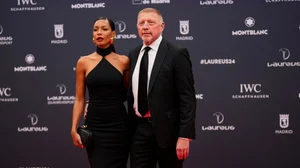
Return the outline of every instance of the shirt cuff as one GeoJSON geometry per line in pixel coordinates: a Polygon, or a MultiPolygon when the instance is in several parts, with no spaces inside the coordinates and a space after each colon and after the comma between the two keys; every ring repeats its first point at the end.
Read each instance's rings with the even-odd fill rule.
{"type": "Polygon", "coordinates": [[[190,141],[191,143],[192,139],[187,138],[179,137],[180,139],[190,141]]]}

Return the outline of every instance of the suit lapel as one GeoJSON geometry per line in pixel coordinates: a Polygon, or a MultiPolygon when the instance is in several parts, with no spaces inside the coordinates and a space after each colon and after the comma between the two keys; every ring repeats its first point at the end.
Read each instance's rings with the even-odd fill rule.
{"type": "Polygon", "coordinates": [[[167,40],[166,42],[163,38],[161,42],[161,43],[158,49],[157,55],[156,55],[154,63],[151,74],[150,81],[149,85],[148,94],[151,92],[151,88],[152,89],[156,79],[161,66],[167,53],[168,49],[167,44],[167,40]]]}

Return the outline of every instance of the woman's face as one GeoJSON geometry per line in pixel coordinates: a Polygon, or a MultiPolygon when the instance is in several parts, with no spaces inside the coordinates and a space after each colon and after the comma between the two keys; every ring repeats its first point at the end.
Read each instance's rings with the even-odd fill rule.
{"type": "Polygon", "coordinates": [[[94,23],[93,32],[93,36],[94,42],[97,46],[101,48],[105,48],[109,47],[111,38],[115,36],[115,32],[113,31],[112,30],[108,21],[109,20],[98,20],[94,23]]]}

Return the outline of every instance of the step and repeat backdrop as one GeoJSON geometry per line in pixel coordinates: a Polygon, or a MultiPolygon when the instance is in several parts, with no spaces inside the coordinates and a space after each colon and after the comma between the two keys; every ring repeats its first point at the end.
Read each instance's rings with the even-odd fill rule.
{"type": "Polygon", "coordinates": [[[70,135],[72,110],[75,97],[75,66],[78,59],[95,51],[95,47],[92,41],[92,31],[93,21],[100,16],[110,17],[115,22],[117,35],[115,41],[117,53],[127,55],[130,50],[142,43],[137,33],[136,20],[138,11],[146,7],[154,7],[162,12],[166,24],[163,37],[174,43],[188,48],[193,65],[197,103],[197,116],[196,120],[197,138],[191,144],[190,156],[185,162],[186,168],[299,168],[300,144],[299,132],[300,126],[300,0],[8,0],[0,0],[0,52],[1,56],[0,67],[0,79],[1,147],[0,168],[78,168],[89,167],[85,150],[74,147],[70,135]]]}

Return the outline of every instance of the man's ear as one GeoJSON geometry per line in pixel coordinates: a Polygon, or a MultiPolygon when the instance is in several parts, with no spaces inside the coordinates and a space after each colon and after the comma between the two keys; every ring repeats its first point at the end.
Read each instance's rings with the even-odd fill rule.
{"type": "Polygon", "coordinates": [[[162,30],[163,32],[165,25],[165,23],[163,22],[161,24],[162,30]]]}

